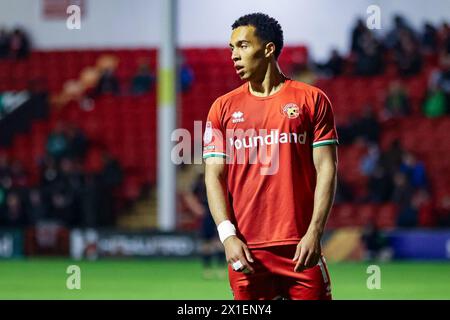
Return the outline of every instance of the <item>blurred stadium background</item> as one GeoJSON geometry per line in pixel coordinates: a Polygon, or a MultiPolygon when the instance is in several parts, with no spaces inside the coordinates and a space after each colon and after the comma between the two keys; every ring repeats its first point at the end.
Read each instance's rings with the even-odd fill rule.
{"type": "MultiPolygon", "coordinates": [[[[5,0],[0,3],[0,299],[232,299],[222,264],[216,266],[217,275],[206,277],[199,256],[201,245],[198,233],[201,217],[202,195],[195,186],[201,181],[202,165],[176,166],[177,176],[171,197],[173,212],[163,212],[158,191],[163,177],[157,173],[170,164],[157,163],[163,139],[170,143],[170,136],[158,139],[159,90],[163,91],[158,69],[161,44],[172,40],[165,38],[164,0],[38,0],[5,0]],[[82,274],[82,290],[66,289],[66,267],[72,264],[80,265],[82,274]],[[66,24],[70,4],[81,7],[81,29],[69,30],[66,24]]],[[[339,154],[339,185],[323,244],[333,282],[333,294],[336,299],[450,299],[450,139],[450,5],[447,0],[413,1],[347,1],[343,4],[330,1],[229,1],[221,3],[203,0],[179,0],[176,5],[175,42],[178,48],[175,63],[178,68],[176,127],[188,129],[195,141],[194,121],[204,121],[211,104],[217,97],[240,85],[231,63],[228,43],[231,23],[242,14],[260,11],[278,18],[285,32],[285,47],[280,57],[280,65],[288,76],[321,87],[333,102],[340,141],[339,154]],[[381,290],[369,290],[366,285],[368,266],[374,264],[381,267],[381,290]],[[381,29],[367,29],[366,21],[376,13],[371,5],[379,7],[381,29]]]]}

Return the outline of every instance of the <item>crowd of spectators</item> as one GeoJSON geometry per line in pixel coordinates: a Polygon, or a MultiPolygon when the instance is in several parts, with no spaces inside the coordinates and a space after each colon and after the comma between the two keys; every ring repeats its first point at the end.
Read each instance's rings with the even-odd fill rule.
{"type": "Polygon", "coordinates": [[[326,76],[337,76],[346,73],[363,76],[371,76],[378,75],[384,72],[387,64],[393,62],[396,67],[398,74],[402,77],[406,77],[416,75],[421,71],[424,64],[424,57],[432,54],[444,55],[450,53],[450,27],[446,22],[438,27],[434,26],[430,23],[424,23],[422,30],[415,30],[402,16],[398,15],[393,18],[393,26],[387,34],[378,33],[368,28],[362,19],[358,19],[352,30],[350,49],[347,57],[343,57],[336,49],[332,50],[330,57],[326,62],[313,64],[317,72],[321,73],[326,76]]]}
{"type": "MultiPolygon", "coordinates": [[[[117,76],[114,68],[107,68],[103,71],[95,88],[91,95],[95,97],[103,94],[120,95],[128,95],[128,94],[136,96],[145,94],[155,90],[156,76],[151,70],[150,66],[146,63],[140,63],[126,90],[117,76]]],[[[188,92],[192,87],[194,79],[194,74],[192,69],[181,57],[180,59],[178,69],[179,92],[184,93],[188,92]]]]}
{"type": "Polygon", "coordinates": [[[76,126],[58,123],[47,139],[45,155],[38,161],[39,177],[37,183],[32,183],[30,176],[19,161],[10,159],[4,154],[0,155],[0,227],[22,227],[48,223],[56,223],[66,227],[105,227],[115,225],[116,212],[115,191],[122,181],[122,170],[118,162],[107,151],[103,153],[103,166],[99,172],[87,172],[84,167],[84,161],[90,145],[88,140],[82,131],[76,126]]]}

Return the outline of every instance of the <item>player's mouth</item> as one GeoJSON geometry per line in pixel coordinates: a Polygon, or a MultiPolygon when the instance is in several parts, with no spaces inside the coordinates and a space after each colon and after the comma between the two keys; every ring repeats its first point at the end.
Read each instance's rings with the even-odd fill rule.
{"type": "Polygon", "coordinates": [[[237,74],[239,75],[240,74],[243,72],[244,72],[244,68],[243,66],[235,65],[236,73],[237,74]]]}

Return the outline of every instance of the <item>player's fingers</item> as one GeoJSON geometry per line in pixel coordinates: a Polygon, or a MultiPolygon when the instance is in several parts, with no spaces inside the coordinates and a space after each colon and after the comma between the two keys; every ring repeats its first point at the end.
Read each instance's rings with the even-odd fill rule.
{"type": "Polygon", "coordinates": [[[305,260],[307,253],[307,251],[301,248],[300,249],[300,253],[296,266],[295,265],[294,271],[298,272],[304,269],[305,265],[305,260]]]}
{"type": "Polygon", "coordinates": [[[304,264],[305,268],[309,268],[310,266],[311,261],[312,263],[313,258],[313,254],[312,252],[308,252],[305,258],[305,260],[304,264]]]}
{"type": "Polygon", "coordinates": [[[253,263],[254,261],[251,255],[250,251],[247,246],[244,245],[243,248],[246,257],[249,262],[253,263]]]}
{"type": "Polygon", "coordinates": [[[300,245],[297,245],[295,254],[293,260],[294,261],[296,261],[298,258],[300,254],[301,249],[300,245]]]}
{"type": "Polygon", "coordinates": [[[253,268],[244,256],[243,256],[239,258],[241,259],[240,260],[243,265],[243,269],[242,267],[240,271],[244,271],[246,270],[251,273],[254,273],[254,269],[253,268]]]}

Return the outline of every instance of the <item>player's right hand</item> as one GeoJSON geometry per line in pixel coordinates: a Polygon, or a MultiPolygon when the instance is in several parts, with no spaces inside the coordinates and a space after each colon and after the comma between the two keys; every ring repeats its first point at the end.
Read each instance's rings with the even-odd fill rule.
{"type": "Polygon", "coordinates": [[[247,246],[236,236],[231,236],[224,240],[224,245],[226,256],[227,262],[231,265],[236,262],[239,261],[242,263],[243,267],[235,271],[242,272],[254,273],[254,270],[250,264],[254,262],[252,258],[249,250],[247,246]]]}

